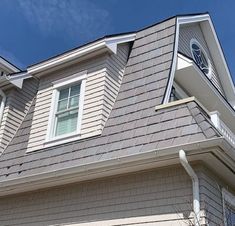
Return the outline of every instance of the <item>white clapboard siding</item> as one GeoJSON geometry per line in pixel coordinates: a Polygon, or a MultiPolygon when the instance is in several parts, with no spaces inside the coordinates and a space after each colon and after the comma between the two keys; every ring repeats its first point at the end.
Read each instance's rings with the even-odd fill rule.
{"type": "Polygon", "coordinates": [[[22,122],[23,119],[28,111],[37,90],[37,84],[36,80],[32,78],[24,81],[23,87],[22,89],[14,88],[8,90],[6,94],[7,98],[5,107],[4,111],[0,128],[0,153],[4,150],[11,140],[22,122]]]}
{"type": "Polygon", "coordinates": [[[49,114],[51,106],[52,90],[52,82],[59,79],[67,77],[78,72],[86,70],[87,74],[84,101],[81,130],[81,138],[83,138],[99,134],[101,133],[104,125],[111,111],[119,89],[126,64],[128,56],[129,46],[128,44],[123,44],[118,46],[117,54],[104,54],[97,57],[92,60],[86,61],[80,63],[47,75],[41,78],[39,85],[39,90],[37,95],[34,113],[33,120],[29,137],[28,147],[28,151],[38,150],[44,147],[47,131],[47,127],[49,118],[49,114]]]}
{"type": "Polygon", "coordinates": [[[217,72],[212,58],[205,40],[201,29],[199,24],[197,23],[193,25],[187,25],[183,26],[180,28],[179,37],[179,51],[192,58],[190,47],[190,40],[193,38],[197,39],[200,44],[202,45],[206,52],[211,62],[212,66],[212,75],[211,80],[218,90],[224,95],[224,93],[219,77],[217,72]]]}
{"type": "Polygon", "coordinates": [[[102,179],[90,182],[86,182],[58,187],[40,191],[6,197],[0,199],[0,204],[1,212],[0,219],[1,225],[18,226],[75,225],[83,226],[105,225],[103,226],[126,225],[140,225],[155,226],[153,225],[168,226],[186,226],[187,218],[192,216],[191,210],[192,194],[192,183],[190,178],[182,167],[175,166],[170,168],[165,168],[121,176],[116,176],[112,178],[102,179]]]}

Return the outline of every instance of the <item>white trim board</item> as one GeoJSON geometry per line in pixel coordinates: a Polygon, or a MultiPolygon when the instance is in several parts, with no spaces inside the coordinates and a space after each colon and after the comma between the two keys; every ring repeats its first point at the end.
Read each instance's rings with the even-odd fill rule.
{"type": "MultiPolygon", "coordinates": [[[[44,143],[44,147],[47,147],[56,145],[71,141],[76,140],[80,137],[83,110],[84,104],[85,90],[87,74],[87,71],[84,71],[77,73],[65,78],[59,80],[54,82],[53,85],[53,90],[51,102],[52,103],[50,111],[47,130],[46,139],[44,143]],[[53,137],[55,122],[55,111],[57,104],[58,92],[58,88],[63,87],[77,82],[81,81],[80,95],[79,106],[78,116],[77,129],[75,133],[72,133],[61,136],[55,137],[53,137]]],[[[30,152],[32,151],[27,151],[30,152]]]]}
{"type": "Polygon", "coordinates": [[[103,49],[112,53],[115,54],[117,53],[117,45],[120,44],[130,42],[135,40],[136,35],[137,34],[133,33],[132,34],[122,35],[117,36],[108,38],[103,38],[103,39],[87,45],[68,52],[61,55],[37,64],[29,67],[28,69],[28,73],[33,74],[39,73],[45,70],[47,70],[51,68],[73,60],[83,56],[90,53],[103,49]]]}
{"type": "Polygon", "coordinates": [[[20,70],[12,64],[7,61],[1,57],[0,58],[0,67],[3,67],[3,69],[7,69],[7,70],[11,72],[9,73],[13,73],[20,72],[20,70]]]}

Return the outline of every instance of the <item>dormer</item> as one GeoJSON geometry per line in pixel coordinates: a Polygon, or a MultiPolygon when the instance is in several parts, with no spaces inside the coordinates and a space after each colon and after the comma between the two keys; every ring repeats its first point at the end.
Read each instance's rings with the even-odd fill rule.
{"type": "Polygon", "coordinates": [[[235,109],[235,88],[220,45],[211,20],[208,14],[203,14],[203,15],[180,17],[177,18],[177,23],[175,47],[174,60],[165,98],[163,103],[166,103],[180,99],[184,99],[188,97],[194,97],[200,104],[210,117],[213,124],[232,145],[235,146],[235,109]]]}
{"type": "Polygon", "coordinates": [[[110,36],[104,38],[60,55],[35,65],[28,67],[28,73],[39,80],[39,86],[34,109],[32,125],[29,136],[27,152],[35,151],[40,149],[78,140],[100,135],[107,119],[111,111],[119,90],[128,57],[131,44],[135,38],[135,34],[131,33],[122,35],[110,36]]]}

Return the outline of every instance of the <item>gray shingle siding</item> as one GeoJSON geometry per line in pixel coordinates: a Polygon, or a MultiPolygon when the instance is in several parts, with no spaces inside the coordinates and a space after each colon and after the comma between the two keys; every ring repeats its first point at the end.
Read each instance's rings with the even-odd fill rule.
{"type": "Polygon", "coordinates": [[[179,215],[182,211],[186,217],[190,209],[188,202],[192,200],[192,191],[190,179],[182,167],[175,167],[161,169],[114,177],[85,183],[69,185],[51,189],[0,198],[0,204],[1,208],[0,221],[1,226],[31,226],[66,225],[74,223],[82,223],[97,222],[97,225],[105,225],[98,221],[117,220],[111,225],[140,225],[131,223],[135,217],[138,219],[138,223],[142,222],[145,225],[180,225],[184,221],[179,222],[179,215]],[[126,223],[122,224],[119,220],[125,220],[126,223]]]}
{"type": "Polygon", "coordinates": [[[102,135],[87,139],[80,140],[70,143],[43,149],[35,152],[26,154],[30,128],[34,110],[34,104],[31,108],[15,137],[3,154],[0,159],[0,181],[17,178],[24,176],[57,170],[67,167],[82,165],[90,163],[139,153],[168,146],[183,144],[187,142],[194,142],[218,135],[210,124],[207,120],[205,114],[200,114],[201,110],[196,104],[184,104],[155,112],[155,106],[161,104],[163,99],[169,76],[173,53],[173,45],[175,26],[175,19],[172,19],[139,32],[133,46],[124,74],[121,87],[113,108],[102,132],[102,135]],[[208,125],[207,130],[211,129],[209,137],[202,129],[199,123],[208,125]],[[200,117],[201,122],[195,121],[200,117]]]}

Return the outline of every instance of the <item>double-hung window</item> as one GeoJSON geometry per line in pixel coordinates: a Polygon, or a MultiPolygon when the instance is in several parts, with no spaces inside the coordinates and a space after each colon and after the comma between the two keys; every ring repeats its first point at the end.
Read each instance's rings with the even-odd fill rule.
{"type": "Polygon", "coordinates": [[[55,116],[55,124],[54,135],[55,137],[76,132],[77,130],[78,117],[79,107],[80,87],[82,85],[79,83],[77,84],[71,85],[58,91],[58,98],[55,116]]]}
{"type": "Polygon", "coordinates": [[[82,115],[83,106],[85,89],[86,73],[85,72],[76,74],[64,79],[59,80],[53,83],[52,105],[49,118],[48,129],[46,143],[61,140],[64,142],[65,139],[76,138],[80,135],[82,115]]]}

